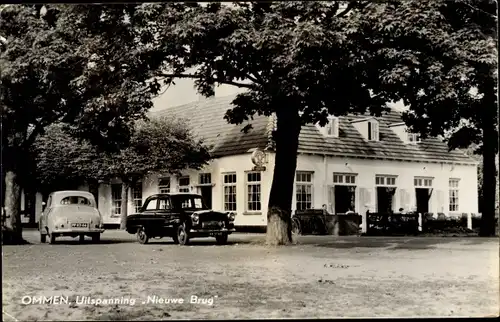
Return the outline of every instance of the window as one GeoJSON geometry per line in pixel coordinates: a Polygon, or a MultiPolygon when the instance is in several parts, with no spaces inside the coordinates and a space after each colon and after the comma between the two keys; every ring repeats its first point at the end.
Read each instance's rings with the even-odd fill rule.
{"type": "Polygon", "coordinates": [[[157,208],[157,199],[150,199],[146,205],[146,210],[156,210],[157,208]]]}
{"type": "Polygon", "coordinates": [[[409,143],[416,143],[421,142],[420,135],[416,133],[412,133],[408,132],[407,135],[407,139],[409,143]]]}
{"type": "Polygon", "coordinates": [[[174,205],[174,209],[182,208],[183,209],[207,209],[205,208],[203,202],[201,197],[190,195],[175,195],[177,196],[172,196],[172,202],[174,205]]]}
{"type": "Polygon", "coordinates": [[[414,183],[415,187],[432,187],[433,179],[431,178],[414,178],[414,183]]]}
{"type": "Polygon", "coordinates": [[[313,172],[309,172],[297,171],[296,174],[296,210],[312,209],[312,199],[313,183],[312,185],[313,172]]]}
{"type": "Polygon", "coordinates": [[[256,212],[261,210],[261,172],[248,172],[247,175],[247,211],[252,212],[256,212]]]}
{"type": "Polygon", "coordinates": [[[164,210],[171,209],[171,204],[170,199],[166,198],[161,198],[163,199],[159,199],[159,207],[157,207],[161,210],[164,210]]]}
{"type": "Polygon", "coordinates": [[[379,139],[379,126],[378,122],[374,121],[368,121],[368,140],[371,141],[378,141],[379,139]]]}
{"type": "Polygon", "coordinates": [[[376,185],[381,186],[395,186],[396,184],[396,177],[394,176],[389,176],[377,175],[376,178],[376,185]]]}
{"type": "Polygon", "coordinates": [[[356,183],[356,175],[354,174],[350,174],[334,173],[333,176],[333,182],[336,184],[355,185],[356,183]]]}
{"type": "Polygon", "coordinates": [[[333,116],[329,116],[328,118],[328,122],[326,126],[326,132],[327,136],[334,137],[338,137],[339,135],[339,122],[338,118],[333,116]]]}
{"type": "Polygon", "coordinates": [[[170,177],[166,177],[164,178],[160,178],[158,187],[159,193],[170,193],[171,181],[170,177]]]}
{"type": "Polygon", "coordinates": [[[460,211],[459,210],[459,195],[458,197],[459,191],[459,179],[451,179],[453,178],[449,179],[449,211],[454,212],[460,211]]]}
{"type": "Polygon", "coordinates": [[[120,216],[121,212],[121,207],[122,201],[121,196],[122,184],[113,184],[111,185],[112,195],[112,208],[111,217],[116,217],[120,216]]]}
{"type": "Polygon", "coordinates": [[[189,193],[190,191],[190,186],[189,188],[190,183],[190,179],[187,175],[186,177],[180,177],[179,180],[179,192],[185,192],[189,193]]]}
{"type": "Polygon", "coordinates": [[[211,174],[209,173],[201,173],[199,176],[199,184],[203,184],[201,185],[207,184],[211,184],[211,174]]]}
{"type": "Polygon", "coordinates": [[[135,212],[139,212],[142,206],[142,182],[137,182],[132,188],[132,195],[134,206],[134,210],[135,212]]]}
{"type": "Polygon", "coordinates": [[[224,210],[226,211],[236,211],[237,207],[236,198],[236,175],[235,173],[232,173],[228,174],[223,174],[223,178],[224,210]]]}

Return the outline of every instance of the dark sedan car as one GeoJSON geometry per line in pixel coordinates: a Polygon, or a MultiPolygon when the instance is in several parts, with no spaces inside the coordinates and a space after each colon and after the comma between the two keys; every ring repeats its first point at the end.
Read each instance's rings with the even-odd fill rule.
{"type": "Polygon", "coordinates": [[[228,235],[235,231],[234,226],[235,214],[230,212],[220,212],[211,210],[205,205],[201,196],[196,194],[184,193],[177,193],[173,194],[156,194],[147,198],[139,213],[132,214],[127,217],[126,230],[131,234],[137,234],[138,241],[142,244],[147,243],[150,238],[172,237],[176,244],[186,245],[191,238],[204,237],[215,237],[218,244],[223,244],[227,243],[228,235]]]}

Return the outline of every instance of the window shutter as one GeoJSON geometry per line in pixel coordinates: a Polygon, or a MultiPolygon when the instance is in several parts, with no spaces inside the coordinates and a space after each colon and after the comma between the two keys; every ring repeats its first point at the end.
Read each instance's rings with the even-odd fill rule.
{"type": "Polygon", "coordinates": [[[328,201],[327,208],[328,212],[333,213],[334,213],[335,206],[334,187],[333,185],[329,185],[328,188],[328,201]]]}
{"type": "Polygon", "coordinates": [[[445,204],[444,197],[444,193],[442,190],[438,190],[436,193],[437,197],[437,212],[439,213],[443,213],[445,212],[444,205],[445,204]]]}
{"type": "Polygon", "coordinates": [[[400,192],[400,207],[401,207],[406,211],[410,210],[409,207],[408,193],[406,189],[401,189],[400,192]]]}
{"type": "Polygon", "coordinates": [[[365,207],[366,201],[366,188],[360,188],[359,191],[359,204],[360,214],[362,213],[366,213],[367,208],[365,207]]]}
{"type": "Polygon", "coordinates": [[[360,199],[359,203],[360,207],[360,211],[364,213],[368,210],[373,211],[373,209],[370,209],[372,205],[371,204],[371,198],[372,194],[371,189],[363,188],[359,188],[359,199],[360,199]]]}

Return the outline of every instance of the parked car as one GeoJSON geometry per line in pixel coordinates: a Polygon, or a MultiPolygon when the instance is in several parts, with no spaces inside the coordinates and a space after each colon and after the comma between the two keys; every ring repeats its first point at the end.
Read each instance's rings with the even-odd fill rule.
{"type": "Polygon", "coordinates": [[[146,244],[150,238],[158,238],[169,237],[173,239],[176,244],[186,245],[191,238],[206,237],[215,237],[218,244],[223,244],[227,243],[228,235],[235,231],[234,226],[235,214],[230,212],[220,212],[211,210],[205,205],[201,196],[196,194],[184,193],[172,193],[170,194],[156,194],[151,196],[146,199],[144,204],[138,213],[132,214],[127,217],[126,228],[130,234],[137,234],[138,241],[142,244],[146,244]]]}
{"type": "Polygon", "coordinates": [[[93,242],[98,242],[104,227],[102,217],[96,206],[95,198],[90,192],[80,191],[57,191],[52,193],[48,196],[47,203],[43,204],[45,207],[39,221],[40,242],[44,243],[48,235],[50,243],[55,243],[56,237],[63,236],[79,237],[82,242],[86,236],[90,236],[93,242]]]}

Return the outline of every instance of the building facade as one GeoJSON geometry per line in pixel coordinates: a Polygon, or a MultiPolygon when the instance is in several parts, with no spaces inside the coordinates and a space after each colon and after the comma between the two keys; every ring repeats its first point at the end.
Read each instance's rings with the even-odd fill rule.
{"type": "MultiPolygon", "coordinates": [[[[361,214],[369,210],[373,212],[393,212],[415,210],[419,212],[442,213],[449,216],[478,212],[477,162],[459,151],[449,151],[445,143],[436,138],[420,140],[418,136],[407,131],[399,112],[392,110],[382,116],[356,115],[341,117],[332,116],[326,126],[310,125],[304,126],[300,135],[292,209],[320,208],[325,204],[331,213],[344,213],[350,210],[361,214]]],[[[272,138],[276,123],[274,117],[256,116],[250,122],[252,128],[247,134],[240,131],[246,125],[229,125],[223,118],[234,97],[224,97],[205,100],[163,110],[150,116],[173,115],[187,120],[194,133],[212,147],[213,161],[200,171],[187,170],[180,176],[162,176],[151,173],[129,190],[128,213],[136,212],[147,197],[155,193],[170,192],[191,192],[201,194],[210,208],[237,213],[235,226],[265,226],[267,222],[267,204],[272,182],[275,156],[272,138]],[[255,163],[255,155],[261,156],[255,163]]],[[[121,202],[121,181],[113,180],[99,186],[98,206],[107,224],[118,224],[120,220],[121,202]]],[[[84,185],[81,190],[89,190],[84,185]]]]}

